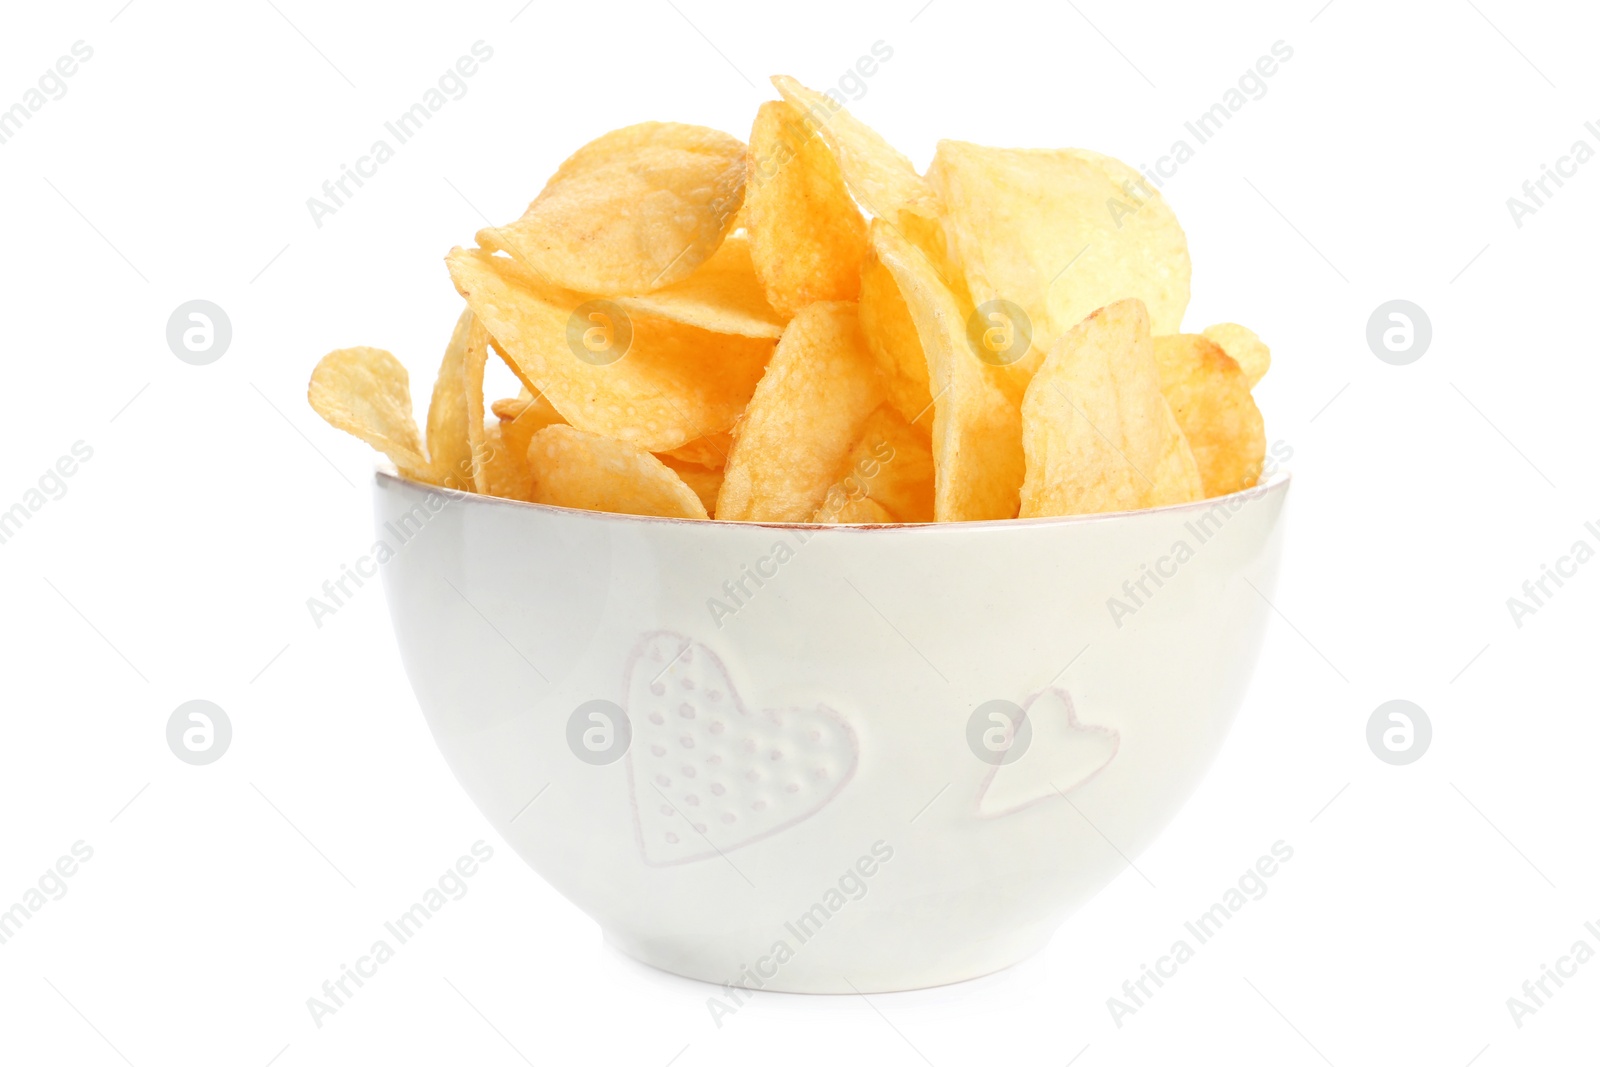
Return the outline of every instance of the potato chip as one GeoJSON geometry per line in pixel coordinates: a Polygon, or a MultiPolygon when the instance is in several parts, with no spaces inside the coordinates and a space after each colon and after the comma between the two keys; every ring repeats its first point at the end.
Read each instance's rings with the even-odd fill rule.
{"type": "Polygon", "coordinates": [[[872,412],[884,401],[883,384],[860,328],[855,304],[820,301],[803,308],[789,324],[737,427],[715,511],[720,519],[777,522],[806,522],[815,511],[872,412]]]}
{"type": "Polygon", "coordinates": [[[812,517],[811,522],[821,524],[889,524],[897,521],[890,513],[874,500],[865,497],[853,498],[846,493],[831,494],[812,517]]]}
{"type": "Polygon", "coordinates": [[[564,421],[561,417],[543,396],[523,388],[516,397],[495,400],[489,406],[490,412],[504,424],[514,422],[531,413],[535,418],[543,418],[546,424],[564,421]]]}
{"type": "Polygon", "coordinates": [[[935,218],[939,209],[933,192],[906,157],[848,111],[839,100],[808,88],[789,76],[778,75],[771,78],[773,85],[809,126],[815,127],[836,158],[844,181],[854,198],[874,215],[895,223],[903,213],[935,218]]]}
{"type": "Polygon", "coordinates": [[[511,400],[497,400],[492,406],[493,412],[500,422],[501,436],[507,448],[516,456],[525,461],[528,445],[534,433],[548,426],[565,422],[560,415],[542,396],[528,394],[511,400]]]}
{"type": "Polygon", "coordinates": [[[693,440],[678,448],[659,453],[660,455],[684,462],[719,471],[725,468],[727,459],[733,448],[733,437],[731,432],[723,431],[693,440]]]}
{"type": "Polygon", "coordinates": [[[1261,473],[1265,452],[1264,422],[1250,392],[1250,383],[1240,365],[1218,345],[1202,335],[1184,334],[1154,338],[1154,351],[1163,394],[1192,451],[1206,497],[1215,497],[1253,486],[1261,473]]]}
{"type": "Polygon", "coordinates": [[[650,121],[603,134],[568,157],[517,221],[479,232],[480,248],[454,248],[445,263],[466,304],[439,367],[423,434],[412,419],[407,374],[388,353],[366,347],[329,353],[313,372],[309,398],[326,420],[374,444],[408,477],[465,491],[588,509],[725,520],[868,525],[983,520],[1134,509],[1227,494],[1255,484],[1264,465],[1265,433],[1251,390],[1270,367],[1270,351],[1252,331],[1230,322],[1182,335],[1192,273],[1186,238],[1169,207],[1140,171],[1112,157],[1082,149],[1002,149],[944,140],[926,174],[846,109],[842,91],[817,92],[786,76],[772,78],[781,98],[759,106],[748,143],[706,127],[650,121]],[[483,384],[491,348],[522,383],[521,395],[485,405],[483,384]]]}
{"type": "Polygon", "coordinates": [[[680,476],[650,453],[630,444],[564,425],[552,425],[533,435],[526,457],[532,473],[531,499],[537,503],[589,510],[653,516],[707,519],[709,514],[699,498],[680,476]]]}
{"type": "Polygon", "coordinates": [[[1264,376],[1270,365],[1270,349],[1255,333],[1246,327],[1233,323],[1220,323],[1206,328],[1201,332],[1204,336],[1219,346],[1238,363],[1252,389],[1264,376]]]}
{"type": "MultiPolygon", "coordinates": [[[[935,471],[928,432],[912,426],[887,404],[870,414],[840,473],[826,494],[819,512],[837,513],[846,501],[869,499],[891,518],[882,521],[913,522],[933,522],[935,471]]],[[[855,521],[822,519],[812,521],[855,521]]]]}
{"type": "Polygon", "coordinates": [[[520,451],[504,439],[507,424],[496,422],[485,425],[478,471],[479,492],[496,497],[525,501],[532,501],[532,476],[524,449],[520,451]]]}
{"type": "Polygon", "coordinates": [[[622,315],[630,338],[619,359],[602,363],[577,355],[587,347],[568,335],[596,328],[574,315],[586,298],[544,287],[506,260],[479,250],[456,249],[446,258],[453,280],[479,319],[503,349],[525,383],[545,397],[570,425],[654,451],[670,451],[710,434],[730,429],[754,390],[774,346],[771,340],[716,334],[664,320],[622,315]]]}
{"type": "Polygon", "coordinates": [[[762,338],[776,338],[781,334],[784,319],[770,304],[752,265],[750,243],[743,237],[730,235],[712,257],[686,278],[672,285],[636,296],[616,298],[616,303],[630,313],[661,318],[717,333],[762,338]]]}
{"type": "Polygon", "coordinates": [[[1132,298],[1101,308],[1058,340],[1025,392],[1022,415],[1027,468],[1021,495],[1021,517],[1125,511],[1202,499],[1203,489],[1195,458],[1162,392],[1147,313],[1141,301],[1132,298]]]}
{"type": "Polygon", "coordinates": [[[932,424],[932,400],[928,385],[928,366],[916,329],[894,277],[873,252],[869,254],[862,270],[858,311],[864,335],[883,375],[889,400],[904,418],[926,428],[932,424]]]}
{"type": "Polygon", "coordinates": [[[429,464],[423,453],[423,442],[415,421],[406,369],[389,352],[367,346],[331,351],[320,360],[312,372],[307,398],[315,411],[331,425],[357,437],[388,457],[404,477],[431,482],[429,464]]]}
{"type": "Polygon", "coordinates": [[[485,437],[484,381],[489,345],[489,335],[482,322],[473,316],[468,326],[462,365],[465,388],[466,417],[471,451],[472,475],[474,482],[481,478],[489,460],[489,443],[485,437]]]}
{"type": "Polygon", "coordinates": [[[469,430],[466,367],[468,339],[473,320],[471,309],[464,309],[458,319],[440,366],[431,398],[426,427],[430,482],[449,488],[468,491],[473,491],[472,435],[469,430]]]}
{"type": "Polygon", "coordinates": [[[1033,342],[1031,351],[1016,361],[1013,375],[1026,382],[1057,339],[1095,309],[1128,297],[1145,302],[1156,333],[1177,333],[1189,298],[1190,264],[1186,239],[1167,203],[1132,170],[1111,158],[1075,150],[996,149],[955,141],[941,141],[927,176],[944,206],[944,228],[979,311],[1005,300],[1025,311],[1033,342]]]}
{"type": "Polygon", "coordinates": [[[836,158],[811,123],[785,101],[769,101],[760,107],[753,127],[747,155],[745,213],[752,259],[768,300],[787,319],[809,302],[857,299],[862,265],[867,249],[867,226],[846,188],[836,158]]]}
{"type": "Polygon", "coordinates": [[[724,133],[695,125],[648,122],[612,131],[589,143],[565,161],[517,222],[481,231],[476,238],[483,247],[507,252],[555,287],[610,296],[647,292],[686,278],[718,249],[744,197],[744,144],[724,133]]]}
{"type": "Polygon", "coordinates": [[[525,411],[534,403],[537,396],[524,386],[516,397],[498,399],[489,404],[489,410],[503,423],[513,421],[525,411]]]}
{"type": "Polygon", "coordinates": [[[934,412],[931,435],[935,475],[934,516],[939,522],[1015,518],[1024,471],[1020,415],[1017,405],[997,384],[993,368],[977,360],[966,339],[969,313],[941,281],[932,263],[900,233],[878,220],[870,228],[875,251],[897,283],[925,355],[934,412]]]}
{"type": "Polygon", "coordinates": [[[935,270],[942,282],[963,306],[970,306],[972,302],[968,286],[956,256],[946,236],[942,222],[938,217],[925,217],[903,212],[894,225],[896,230],[923,253],[935,270]]]}
{"type": "Polygon", "coordinates": [[[679,475],[701,500],[709,515],[714,516],[716,498],[724,479],[723,471],[685,462],[665,454],[657,457],[667,466],[679,475]]]}

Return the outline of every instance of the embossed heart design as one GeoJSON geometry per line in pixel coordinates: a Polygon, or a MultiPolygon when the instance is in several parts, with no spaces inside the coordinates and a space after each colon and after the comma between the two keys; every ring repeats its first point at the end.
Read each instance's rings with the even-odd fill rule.
{"type": "Polygon", "coordinates": [[[995,818],[1013,814],[1048,799],[1063,796],[1092,778],[1110,764],[1120,745],[1120,732],[1109,727],[1079,723],[1070,694],[1060,688],[1051,688],[1031,696],[1022,706],[1033,730],[1029,747],[1015,762],[994,766],[978,787],[975,802],[979,818],[995,818]]]}
{"type": "Polygon", "coordinates": [[[644,635],[629,662],[626,709],[634,735],[627,755],[637,836],[646,864],[664,866],[711,858],[772,835],[803,821],[830,802],[850,780],[858,766],[858,743],[853,729],[837,712],[827,707],[748,710],[722,662],[708,647],[681,634],[661,631],[644,635]]]}

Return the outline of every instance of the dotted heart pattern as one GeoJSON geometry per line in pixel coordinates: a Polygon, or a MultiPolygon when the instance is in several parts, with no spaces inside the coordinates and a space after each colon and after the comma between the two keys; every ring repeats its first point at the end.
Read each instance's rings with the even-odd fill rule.
{"type": "Polygon", "coordinates": [[[792,827],[824,807],[851,779],[859,762],[856,733],[838,713],[825,706],[754,711],[747,708],[720,658],[703,644],[680,634],[663,631],[644,635],[628,667],[627,712],[633,733],[628,760],[638,839],[647,865],[664,866],[712,858],[792,827]]]}

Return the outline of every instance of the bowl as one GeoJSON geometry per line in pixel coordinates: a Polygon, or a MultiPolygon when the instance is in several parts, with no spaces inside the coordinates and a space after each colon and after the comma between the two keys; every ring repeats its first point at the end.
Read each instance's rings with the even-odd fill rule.
{"type": "Polygon", "coordinates": [[[1270,607],[1289,477],[1200,503],[1118,514],[934,525],[827,527],[673,520],[571,510],[454,492],[379,473],[375,489],[378,536],[393,553],[381,567],[402,659],[430,729],[459,783],[521,857],[591,918],[619,950],[653,967],[722,985],[797,992],[886,992],[950,983],[1000,970],[1038,950],[1071,912],[1121,873],[1179,809],[1216,756],[1252,673],[1270,607]]]}

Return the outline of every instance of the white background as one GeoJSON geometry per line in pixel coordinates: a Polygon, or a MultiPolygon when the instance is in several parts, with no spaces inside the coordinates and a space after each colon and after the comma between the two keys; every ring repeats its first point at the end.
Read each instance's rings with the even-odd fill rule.
{"type": "Polygon", "coordinates": [[[0,799],[0,909],[16,902],[79,839],[94,856],[0,953],[0,1062],[23,1064],[629,1063],[1109,1064],[1227,1062],[1285,1065],[1567,1063],[1594,1049],[1600,961],[1588,965],[1519,1029],[1505,1002],[1600,919],[1594,664],[1600,562],[1588,565],[1518,629],[1505,602],[1600,519],[1594,452],[1597,160],[1517,228],[1505,202],[1600,119],[1593,10],[1492,0],[1236,4],[840,3],[805,7],[731,2],[367,4],[102,0],[13,6],[0,42],[0,108],[12,104],[79,39],[94,55],[1,151],[2,511],[81,439],[94,455],[0,552],[5,637],[0,799]],[[941,135],[1003,145],[1082,145],[1148,164],[1280,39],[1294,56],[1167,187],[1196,265],[1190,328],[1227,318],[1250,324],[1274,346],[1274,367],[1258,391],[1270,438],[1292,446],[1296,487],[1276,614],[1253,686],[1216,768],[1165,834],[1033,959],[1005,973],[942,990],[865,998],[762,995],[718,1029],[705,1008],[712,988],[645,969],[603,947],[597,927],[518,860],[456,786],[429,737],[398,663],[381,591],[372,585],[317,629],[305,601],[370,545],[370,452],[322,424],[302,400],[311,364],[334,346],[378,344],[407,361],[422,398],[458,308],[441,257],[486,222],[514,219],[565,155],[608,128],[657,117],[746,132],[772,72],[825,88],[880,39],[894,50],[853,109],[924,166],[941,135]],[[319,1030],[304,1003],[479,838],[496,849],[469,889],[319,1030]],[[1105,1003],[1280,838],[1295,855],[1241,914],[1137,1014],[1115,1026],[1105,1003]],[[319,230],[304,205],[480,38],[495,55],[429,125],[319,230]],[[1435,740],[1419,763],[1392,768],[1367,750],[1364,725],[1377,704],[1400,696],[1427,709],[1435,740]],[[194,697],[216,701],[233,720],[233,747],[211,767],[179,763],[163,738],[172,709],[194,697]],[[1433,320],[1433,346],[1409,367],[1380,363],[1364,342],[1368,314],[1392,297],[1418,302],[1433,320]],[[218,302],[233,321],[232,348],[210,367],[181,364],[164,341],[171,310],[194,297],[218,302]]]}

